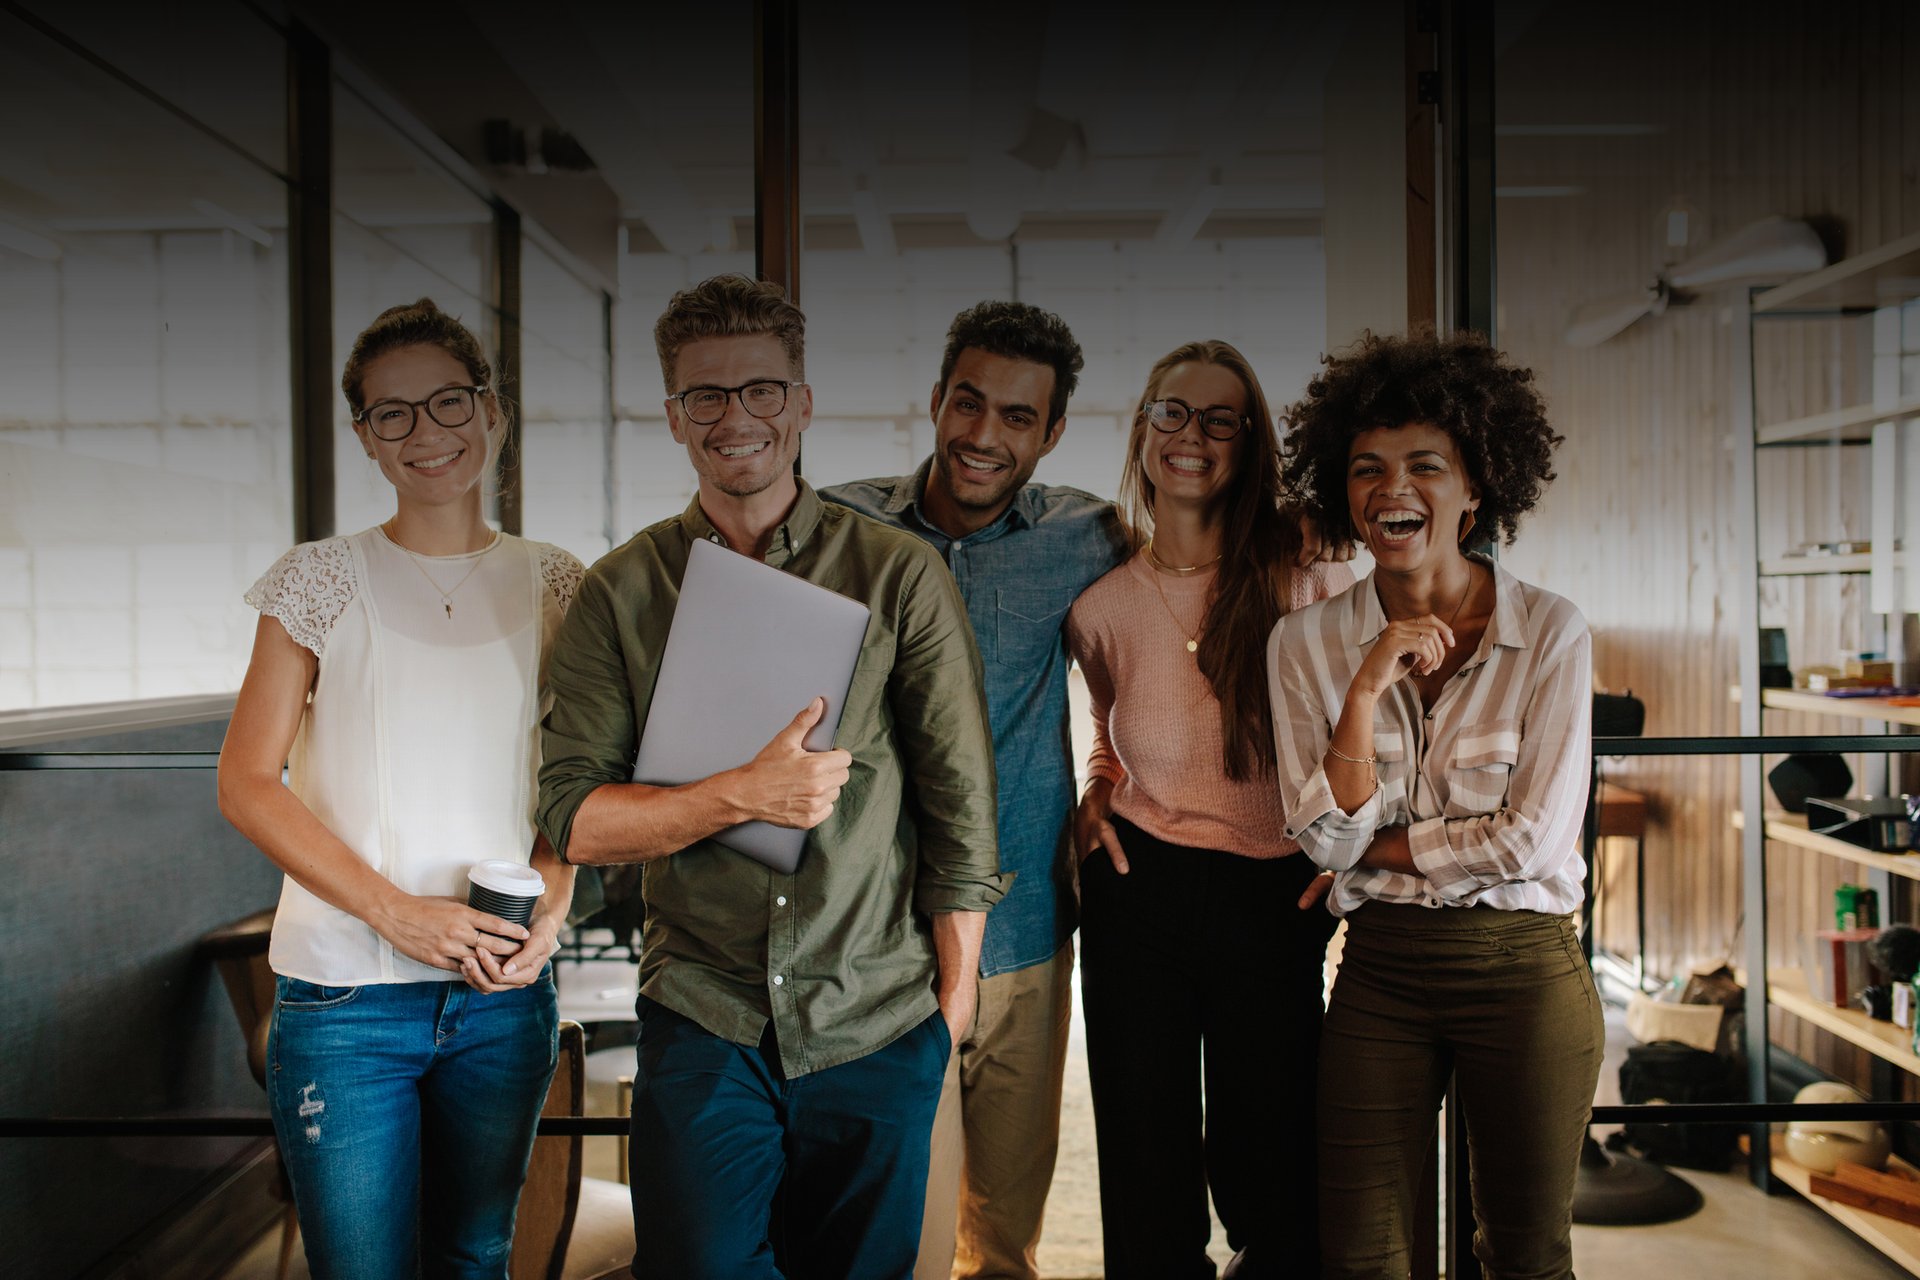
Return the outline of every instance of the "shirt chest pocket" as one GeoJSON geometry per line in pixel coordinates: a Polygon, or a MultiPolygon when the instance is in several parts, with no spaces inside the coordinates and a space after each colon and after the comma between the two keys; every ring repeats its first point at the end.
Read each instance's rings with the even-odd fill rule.
{"type": "Polygon", "coordinates": [[[1408,761],[1406,738],[1399,729],[1386,722],[1376,721],[1373,749],[1375,776],[1385,814],[1396,816],[1404,812],[1407,797],[1408,761]]]}
{"type": "Polygon", "coordinates": [[[1462,817],[1495,812],[1504,806],[1509,781],[1517,761],[1520,742],[1519,723],[1513,719],[1485,722],[1469,727],[1456,740],[1452,759],[1444,766],[1448,786],[1447,817],[1462,817]]]}
{"type": "Polygon", "coordinates": [[[1026,671],[1039,671],[1060,648],[1062,628],[1071,599],[1060,592],[1035,587],[998,589],[995,615],[992,660],[1003,666],[1026,671]]]}

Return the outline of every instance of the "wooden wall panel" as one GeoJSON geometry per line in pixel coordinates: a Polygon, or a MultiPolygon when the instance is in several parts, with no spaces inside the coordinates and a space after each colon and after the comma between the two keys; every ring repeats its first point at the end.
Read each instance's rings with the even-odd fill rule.
{"type": "MultiPolygon", "coordinates": [[[[1597,682],[1644,698],[1650,735],[1737,733],[1729,689],[1737,677],[1740,575],[1730,454],[1731,326],[1724,297],[1711,294],[1640,323],[1597,349],[1575,350],[1558,339],[1571,307],[1649,283],[1660,260],[1666,209],[1690,211],[1693,250],[1770,213],[1813,219],[1850,254],[1920,229],[1920,10],[1909,4],[1712,3],[1609,5],[1602,25],[1590,7],[1541,8],[1501,55],[1496,103],[1501,125],[1649,124],[1658,131],[1630,136],[1502,136],[1497,160],[1500,187],[1578,187],[1571,198],[1505,198],[1498,204],[1499,344],[1536,372],[1566,443],[1558,456],[1559,479],[1506,558],[1515,572],[1573,598],[1594,627],[1597,682]]],[[[1657,974],[1739,953],[1740,848],[1727,818],[1737,803],[1736,767],[1728,760],[1632,759],[1604,764],[1607,778],[1647,794],[1648,963],[1657,974]]],[[[1775,320],[1764,325],[1756,350],[1757,410],[1763,422],[1797,416],[1866,396],[1870,337],[1863,322],[1775,320]]],[[[1816,453],[1796,448],[1762,456],[1761,543],[1769,555],[1802,541],[1865,535],[1865,449],[1816,453]]],[[[1864,579],[1773,579],[1763,589],[1762,619],[1785,627],[1796,666],[1885,639],[1864,608],[1864,579]]],[[[1786,958],[1846,874],[1842,863],[1793,850],[1774,851],[1772,941],[1786,958]]],[[[1842,1074],[1867,1079],[1862,1054],[1777,1015],[1782,1043],[1842,1074]]],[[[1769,713],[1769,728],[1784,732],[1856,731],[1857,722],[1769,713]]],[[[1601,913],[1602,940],[1616,949],[1632,949],[1632,912],[1623,905],[1601,913]]],[[[1602,891],[1631,892],[1631,845],[1614,844],[1602,891]]]]}

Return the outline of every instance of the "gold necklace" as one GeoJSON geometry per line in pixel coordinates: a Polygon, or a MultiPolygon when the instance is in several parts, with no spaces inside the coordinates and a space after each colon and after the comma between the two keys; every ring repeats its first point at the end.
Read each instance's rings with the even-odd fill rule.
{"type": "Polygon", "coordinates": [[[406,554],[423,577],[428,581],[440,598],[447,619],[451,620],[453,613],[451,598],[475,573],[486,556],[499,543],[499,535],[496,530],[487,545],[474,555],[474,560],[467,572],[452,588],[442,588],[427,570],[417,554],[394,538],[391,531],[382,526],[389,540],[406,554]]]}
{"type": "Polygon", "coordinates": [[[1150,564],[1161,571],[1177,576],[1189,576],[1218,562],[1222,559],[1224,552],[1217,553],[1213,558],[1197,564],[1188,566],[1172,566],[1161,561],[1154,552],[1152,539],[1150,538],[1143,549],[1150,564]]]}
{"type": "MultiPolygon", "coordinates": [[[[1197,633],[1189,634],[1170,604],[1164,593],[1164,589],[1159,579],[1159,575],[1150,569],[1150,574],[1157,593],[1167,614],[1174,622],[1179,633],[1186,637],[1185,647],[1190,654],[1197,653],[1198,646],[1197,633]]],[[[1206,565],[1199,565],[1185,571],[1188,572],[1207,567],[1206,565]]],[[[1148,559],[1154,563],[1158,563],[1148,552],[1148,559]]]]}
{"type": "MultiPolygon", "coordinates": [[[[1468,583],[1447,622],[1447,627],[1451,631],[1464,606],[1465,600],[1471,596],[1474,584],[1473,579],[1472,565],[1469,561],[1468,583]]],[[[1388,621],[1398,621],[1393,618],[1388,621]]]]}

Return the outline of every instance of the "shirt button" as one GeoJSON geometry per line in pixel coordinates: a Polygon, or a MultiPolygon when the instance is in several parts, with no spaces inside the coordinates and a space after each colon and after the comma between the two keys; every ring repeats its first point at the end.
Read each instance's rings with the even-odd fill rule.
{"type": "Polygon", "coordinates": [[[784,978],[780,975],[775,975],[773,978],[774,985],[781,986],[784,984],[784,978]]]}
{"type": "Polygon", "coordinates": [[[716,532],[709,535],[708,540],[713,543],[724,545],[722,536],[716,532]]]}
{"type": "Polygon", "coordinates": [[[776,899],[776,905],[783,907],[787,905],[788,899],[784,896],[778,896],[776,899]]]}

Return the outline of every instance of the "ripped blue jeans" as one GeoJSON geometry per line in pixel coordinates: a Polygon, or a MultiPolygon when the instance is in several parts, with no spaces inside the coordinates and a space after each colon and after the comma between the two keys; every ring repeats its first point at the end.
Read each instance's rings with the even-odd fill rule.
{"type": "Polygon", "coordinates": [[[485,996],[459,981],[332,987],[280,976],[268,1049],[270,1109],[297,1206],[310,1269],[316,1280],[410,1280],[414,1277],[506,1280],[518,1196],[558,1051],[556,999],[550,968],[528,987],[485,996]]]}

